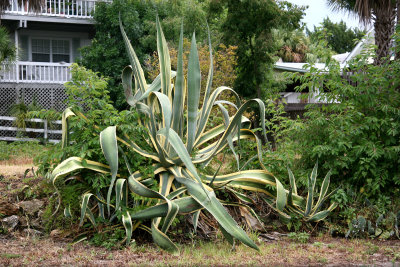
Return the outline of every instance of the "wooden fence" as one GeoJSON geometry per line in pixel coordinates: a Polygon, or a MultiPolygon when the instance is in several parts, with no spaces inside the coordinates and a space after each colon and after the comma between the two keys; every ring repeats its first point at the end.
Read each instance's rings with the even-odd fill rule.
{"type": "MultiPolygon", "coordinates": [[[[31,126],[24,129],[16,127],[15,124],[16,118],[7,116],[0,116],[0,140],[7,141],[39,141],[44,140],[51,143],[57,143],[61,141],[62,130],[58,129],[50,129],[49,124],[47,120],[39,119],[27,119],[24,121],[35,123],[36,128],[31,126]],[[42,136],[41,138],[35,137],[30,137],[28,133],[35,133],[42,136]]],[[[55,128],[61,128],[61,121],[57,119],[57,121],[50,122],[57,127],[55,128]]]]}

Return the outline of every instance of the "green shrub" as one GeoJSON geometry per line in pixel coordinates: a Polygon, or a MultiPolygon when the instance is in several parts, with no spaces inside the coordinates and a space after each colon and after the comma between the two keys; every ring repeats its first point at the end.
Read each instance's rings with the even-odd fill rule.
{"type": "MultiPolygon", "coordinates": [[[[70,145],[62,149],[61,143],[50,146],[35,158],[35,164],[38,168],[37,173],[44,176],[49,177],[52,170],[66,158],[75,155],[85,158],[91,158],[106,163],[103,156],[98,139],[98,135],[104,128],[110,124],[119,124],[122,132],[136,136],[142,136],[144,131],[138,124],[138,114],[134,111],[124,111],[120,112],[111,105],[107,89],[107,80],[101,77],[96,73],[75,64],[71,66],[72,80],[66,84],[66,93],[68,97],[68,104],[78,112],[85,110],[87,120],[80,120],[73,118],[69,119],[70,145]]],[[[81,195],[91,189],[93,189],[100,192],[103,188],[108,188],[109,180],[103,175],[95,174],[89,171],[83,171],[78,175],[74,176],[66,182],[57,182],[56,186],[59,190],[60,201],[52,201],[44,216],[46,230],[51,230],[52,227],[58,227],[67,226],[58,215],[54,217],[54,213],[58,210],[68,210],[73,218],[79,217],[80,209],[81,195]]],[[[136,154],[129,158],[129,163],[134,171],[140,170],[146,175],[153,171],[146,166],[152,161],[138,154],[136,154]]],[[[32,113],[32,116],[48,118],[48,111],[43,110],[38,112],[32,113]]],[[[121,173],[128,172],[127,168],[121,167],[121,173]]],[[[140,143],[140,137],[136,140],[140,143]]],[[[53,112],[49,115],[53,116],[53,112]]]]}
{"type": "Polygon", "coordinates": [[[313,88],[317,87],[324,91],[318,96],[327,100],[330,104],[319,106],[309,105],[305,117],[305,121],[301,127],[293,130],[290,136],[296,141],[302,164],[307,168],[311,168],[314,161],[319,160],[321,166],[324,171],[332,170],[332,184],[360,193],[363,198],[368,198],[372,201],[383,201],[382,195],[388,197],[389,203],[392,197],[399,194],[400,184],[400,92],[399,88],[400,84],[400,61],[396,60],[380,66],[375,66],[368,63],[369,54],[365,54],[350,63],[349,70],[353,73],[349,81],[341,77],[341,71],[337,62],[329,62],[327,72],[311,68],[311,72],[297,77],[303,84],[300,88],[313,88]]]}

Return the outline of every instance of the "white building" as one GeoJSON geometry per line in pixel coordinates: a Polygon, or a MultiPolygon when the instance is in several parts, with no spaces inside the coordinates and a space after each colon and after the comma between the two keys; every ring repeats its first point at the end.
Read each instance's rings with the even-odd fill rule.
{"type": "MultiPolygon", "coordinates": [[[[306,104],[312,103],[315,104],[324,104],[327,102],[325,100],[318,97],[319,93],[319,89],[314,87],[312,92],[298,92],[294,89],[299,83],[287,87],[286,91],[281,93],[282,99],[284,99],[287,104],[286,109],[288,111],[303,111],[306,104]],[[304,98],[305,94],[308,97],[304,98]]],[[[354,47],[352,51],[343,54],[333,55],[332,58],[338,61],[340,65],[340,69],[342,70],[348,67],[350,60],[361,53],[372,44],[374,43],[374,33],[373,28],[367,32],[365,37],[354,47]]],[[[293,72],[304,73],[308,72],[310,68],[309,64],[304,63],[285,62],[279,61],[275,63],[274,68],[277,72],[293,72]]],[[[313,67],[321,71],[327,70],[324,63],[316,63],[313,67]]],[[[371,58],[370,62],[371,64],[373,60],[371,58]]]]}
{"type": "Polygon", "coordinates": [[[42,108],[53,108],[61,110],[65,107],[63,101],[65,97],[63,84],[71,79],[69,67],[80,55],[79,48],[89,44],[94,32],[92,16],[97,0],[44,0],[45,5],[39,13],[28,12],[28,0],[20,7],[17,0],[9,0],[11,5],[1,16],[1,24],[9,30],[11,39],[18,49],[16,63],[7,68],[2,67],[0,73],[0,115],[6,115],[11,105],[19,99],[23,99],[28,104],[35,96],[42,108]]]}

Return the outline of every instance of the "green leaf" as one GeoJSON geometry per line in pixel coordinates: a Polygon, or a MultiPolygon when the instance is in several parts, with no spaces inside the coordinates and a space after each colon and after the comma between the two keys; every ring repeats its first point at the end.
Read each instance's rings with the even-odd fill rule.
{"type": "Polygon", "coordinates": [[[70,205],[67,206],[69,207],[65,207],[64,210],[64,216],[67,218],[71,218],[72,216],[70,208],[70,205]]]}
{"type": "MultiPolygon", "coordinates": [[[[164,204],[159,204],[140,211],[134,213],[130,213],[133,220],[144,220],[151,219],[159,217],[164,217],[167,215],[168,211],[168,204],[166,203],[162,203],[164,204]]],[[[179,207],[179,209],[178,213],[180,214],[184,214],[191,213],[198,210],[202,208],[202,206],[195,201],[192,197],[185,197],[177,199],[171,201],[179,207]]]]}
{"type": "Polygon", "coordinates": [[[315,213],[312,217],[307,220],[307,221],[312,222],[317,222],[322,220],[326,218],[330,213],[330,211],[329,210],[325,210],[323,211],[322,211],[315,213]]]}
{"type": "Polygon", "coordinates": [[[183,69],[183,25],[181,25],[181,29],[179,43],[177,63],[177,74],[175,82],[173,102],[173,109],[172,120],[173,122],[172,127],[177,133],[181,133],[181,130],[183,126],[183,114],[185,94],[185,83],[183,69]]]}
{"type": "MultiPolygon", "coordinates": [[[[201,179],[197,172],[196,168],[192,162],[187,150],[186,149],[182,141],[176,132],[172,129],[170,129],[169,134],[169,142],[175,151],[186,167],[199,183],[201,184],[201,179]]],[[[166,131],[168,131],[164,128],[158,131],[158,135],[162,136],[166,136],[166,131]]]]}
{"type": "Polygon", "coordinates": [[[316,212],[320,207],[322,205],[328,190],[330,182],[331,171],[329,171],[326,175],[323,182],[321,186],[320,194],[317,202],[313,210],[313,212],[316,212]]]}
{"type": "Polygon", "coordinates": [[[56,179],[64,176],[76,170],[82,169],[84,168],[93,170],[101,173],[108,174],[110,173],[110,169],[109,166],[96,162],[88,160],[84,160],[84,159],[77,157],[70,157],[62,162],[53,170],[52,174],[52,178],[53,184],[55,183],[56,179]]]}
{"type": "Polygon", "coordinates": [[[192,180],[185,178],[180,178],[176,177],[177,181],[185,185],[188,189],[189,194],[201,205],[209,212],[211,213],[218,222],[230,235],[239,240],[248,246],[257,250],[259,250],[257,246],[254,243],[247,235],[237,224],[217,199],[213,191],[209,192],[201,189],[203,188],[199,184],[192,180]]]}
{"type": "Polygon", "coordinates": [[[130,65],[126,67],[125,67],[123,71],[121,76],[122,80],[122,83],[126,99],[127,103],[131,106],[133,106],[135,105],[134,96],[132,90],[132,83],[133,73],[132,66],[130,65]]]}
{"type": "Polygon", "coordinates": [[[127,211],[124,211],[122,214],[122,220],[126,233],[127,241],[126,239],[126,243],[128,246],[131,240],[132,234],[132,221],[130,215],[127,211]]]}
{"type": "Polygon", "coordinates": [[[128,55],[133,71],[135,79],[138,83],[141,91],[144,92],[147,90],[147,85],[142,67],[141,66],[136,54],[126,34],[122,24],[121,18],[119,18],[120,27],[123,38],[128,55]]]}
{"type": "Polygon", "coordinates": [[[313,196],[315,185],[317,175],[318,163],[319,162],[317,162],[314,167],[309,179],[308,180],[308,191],[306,208],[305,213],[306,216],[310,215],[311,209],[312,211],[313,200],[313,196]]]}
{"type": "Polygon", "coordinates": [[[193,220],[193,226],[194,230],[193,228],[194,233],[196,233],[198,224],[199,217],[201,212],[201,210],[196,211],[193,215],[192,222],[193,220]]]}
{"type": "MultiPolygon", "coordinates": [[[[158,75],[154,81],[151,84],[148,88],[146,92],[145,92],[137,99],[134,100],[136,101],[140,101],[146,98],[151,94],[149,93],[160,91],[161,87],[161,75],[158,75]]],[[[171,79],[175,77],[176,73],[175,71],[171,71],[171,79]]]]}
{"type": "Polygon", "coordinates": [[[289,176],[289,179],[290,185],[294,194],[297,194],[297,188],[294,175],[293,174],[293,173],[289,167],[287,167],[289,176]]]}
{"type": "Polygon", "coordinates": [[[276,206],[277,210],[284,212],[283,211],[286,205],[287,198],[286,193],[284,188],[278,179],[276,179],[276,185],[277,195],[276,206]]]}
{"type": "MultiPolygon", "coordinates": [[[[213,58],[211,40],[209,27],[207,22],[208,37],[209,55],[210,64],[209,65],[209,70],[208,74],[206,90],[204,96],[203,105],[201,110],[200,123],[201,125],[201,122],[204,122],[206,115],[206,109],[205,107],[208,103],[208,99],[209,99],[212,87],[213,73],[213,58]]],[[[201,127],[199,127],[197,132],[196,135],[196,139],[198,138],[201,133],[201,127]]]]}
{"type": "Polygon", "coordinates": [[[166,95],[159,92],[152,92],[150,96],[150,102],[153,103],[152,110],[153,113],[155,113],[155,109],[154,105],[155,103],[154,98],[156,97],[157,98],[162,110],[163,126],[163,128],[165,128],[166,133],[165,135],[166,139],[164,148],[167,145],[169,137],[169,130],[171,125],[172,113],[172,109],[171,104],[168,97],[166,95]]]}
{"type": "Polygon", "coordinates": [[[112,191],[116,178],[118,170],[118,150],[116,132],[116,125],[108,127],[100,133],[100,142],[103,153],[110,167],[112,178],[109,187],[107,195],[107,207],[108,213],[110,216],[110,204],[112,191]]]}
{"type": "Polygon", "coordinates": [[[198,55],[195,34],[193,33],[190,52],[189,54],[188,65],[187,84],[188,82],[187,107],[188,112],[187,119],[187,145],[186,145],[188,153],[191,154],[195,140],[196,135],[197,121],[199,102],[200,97],[201,81],[200,65],[198,55]]]}
{"type": "Polygon", "coordinates": [[[83,221],[86,214],[88,214],[89,218],[94,226],[96,226],[96,223],[94,217],[92,213],[88,208],[88,204],[90,197],[94,194],[88,193],[87,193],[83,195],[83,199],[81,205],[81,215],[80,224],[78,225],[82,226],[83,225],[83,221]]]}
{"type": "Polygon", "coordinates": [[[122,201],[123,195],[123,187],[126,180],[127,179],[118,179],[116,183],[115,191],[116,193],[116,203],[115,210],[119,210],[121,199],[122,201]]]}
{"type": "Polygon", "coordinates": [[[156,227],[153,219],[151,226],[151,231],[154,242],[160,247],[165,250],[175,255],[177,255],[179,254],[179,250],[177,246],[162,232],[156,227]]]}
{"type": "Polygon", "coordinates": [[[68,118],[71,116],[75,116],[75,114],[70,108],[66,108],[62,114],[62,142],[61,140],[62,147],[63,149],[69,145],[69,127],[68,118]]]}
{"type": "MultiPolygon", "coordinates": [[[[163,232],[166,232],[176,216],[179,210],[179,206],[168,199],[161,194],[155,191],[148,188],[138,181],[136,180],[141,177],[139,171],[128,177],[128,184],[131,191],[141,196],[151,198],[161,199],[166,201],[167,212],[166,213],[163,227],[161,231],[157,228],[159,220],[155,219],[152,220],[152,235],[154,242],[162,248],[173,253],[177,253],[177,247],[172,242],[163,232]]],[[[138,218],[133,215],[132,218],[138,218]]]]}
{"type": "Polygon", "coordinates": [[[158,53],[160,70],[161,80],[161,92],[165,95],[169,95],[171,90],[171,66],[169,53],[167,44],[162,30],[158,16],[156,17],[157,39],[157,49],[158,53]]]}

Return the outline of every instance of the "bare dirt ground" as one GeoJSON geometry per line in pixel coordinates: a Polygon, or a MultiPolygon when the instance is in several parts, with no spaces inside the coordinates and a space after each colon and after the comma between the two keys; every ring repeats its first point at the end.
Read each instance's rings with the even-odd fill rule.
{"type": "MultiPolygon", "coordinates": [[[[259,252],[242,245],[237,246],[233,251],[228,243],[220,239],[209,242],[196,239],[191,243],[180,245],[180,255],[172,255],[160,250],[152,244],[136,245],[111,250],[101,247],[94,246],[85,241],[74,245],[71,240],[44,233],[37,235],[28,231],[19,225],[11,232],[0,232],[0,266],[139,266],[264,266],[378,266],[400,266],[400,241],[356,240],[349,240],[324,236],[312,238],[305,243],[299,243],[284,237],[276,241],[265,241],[262,237],[258,239],[259,252]]],[[[41,178],[34,177],[31,173],[24,178],[25,170],[33,166],[28,162],[17,164],[0,162],[0,212],[5,204],[14,205],[15,211],[21,213],[21,209],[18,204],[27,195],[24,188],[29,187],[39,186],[41,178]]],[[[0,220],[8,216],[4,213],[0,215],[0,220]]],[[[46,204],[46,199],[41,198],[40,201],[46,204]]],[[[253,239],[257,239],[257,235],[252,233],[253,239]]]]}

